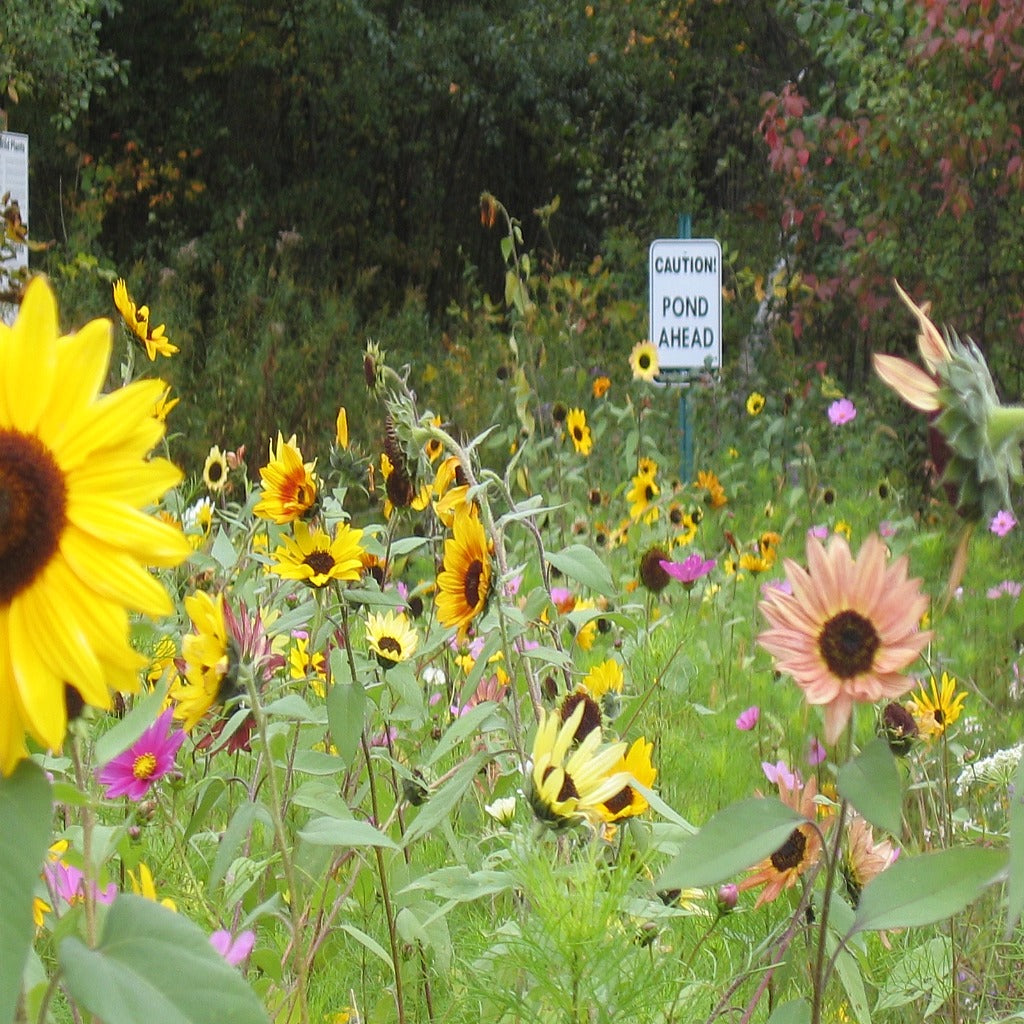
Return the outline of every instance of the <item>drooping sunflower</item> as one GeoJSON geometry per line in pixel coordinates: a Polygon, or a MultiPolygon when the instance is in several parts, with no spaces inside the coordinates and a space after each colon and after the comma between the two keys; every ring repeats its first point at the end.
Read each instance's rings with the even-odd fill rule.
{"type": "Polygon", "coordinates": [[[577,453],[588,457],[592,449],[592,437],[590,429],[587,423],[585,411],[579,408],[569,409],[566,420],[566,429],[571,439],[577,453]]]}
{"type": "Polygon", "coordinates": [[[388,611],[383,613],[370,613],[367,619],[365,636],[368,648],[383,669],[388,669],[399,663],[407,660],[414,652],[418,644],[418,634],[403,612],[388,611]]]}
{"type": "Polygon", "coordinates": [[[854,907],[858,904],[863,887],[894,863],[899,851],[890,841],[883,839],[876,842],[870,824],[858,814],[853,814],[845,829],[843,856],[841,871],[847,892],[854,907]]]}
{"type": "Polygon", "coordinates": [[[154,362],[158,353],[168,358],[179,351],[165,335],[165,325],[151,327],[149,306],[144,305],[138,308],[129,295],[125,281],[119,278],[112,287],[115,305],[129,331],[144,344],[149,360],[154,362]]]}
{"type": "Polygon", "coordinates": [[[455,514],[453,522],[453,536],[445,541],[443,567],[437,578],[436,606],[439,620],[443,625],[465,631],[474,618],[482,612],[489,596],[492,570],[486,534],[482,523],[469,506],[462,506],[455,514]]]}
{"type": "Polygon", "coordinates": [[[599,700],[607,693],[621,693],[624,685],[624,676],[622,668],[615,659],[608,659],[591,668],[581,683],[593,697],[599,700]]]}
{"type": "Polygon", "coordinates": [[[148,659],[132,650],[129,641],[129,610],[159,617],[173,612],[172,600],[146,566],[175,566],[189,554],[189,545],[179,529],[141,511],[181,479],[180,471],[165,459],[146,457],[165,431],[152,412],[165,385],[157,380],[139,381],[105,395],[99,392],[106,377],[113,344],[110,320],[97,319],[74,334],[61,336],[56,301],[45,278],[30,280],[14,327],[0,324],[0,765],[0,773],[9,774],[26,752],[25,733],[46,749],[59,749],[66,732],[65,684],[69,684],[89,705],[110,708],[112,690],[135,691],[148,659]]]}
{"type": "Polygon", "coordinates": [[[921,736],[926,739],[941,735],[960,717],[967,695],[965,690],[957,691],[957,680],[943,671],[940,684],[931,675],[928,689],[922,682],[919,690],[911,695],[907,708],[913,715],[921,736]]]}
{"type": "Polygon", "coordinates": [[[816,820],[816,807],[814,799],[817,794],[817,781],[812,777],[804,786],[791,788],[783,781],[779,781],[779,796],[782,802],[804,816],[807,821],[796,826],[782,845],[767,858],[755,867],[749,875],[738,884],[739,891],[764,886],[754,906],[758,907],[774,900],[784,891],[794,886],[799,878],[818,861],[822,848],[822,837],[818,827],[811,823],[816,820]]]}
{"type": "Polygon", "coordinates": [[[784,562],[792,593],[770,587],[759,605],[771,628],[759,635],[758,642],[775,657],[778,670],[791,674],[810,704],[824,705],[826,742],[834,744],[849,721],[853,703],[899,698],[914,686],[902,672],[916,659],[933,635],[920,629],[920,620],[929,602],[920,589],[921,580],[907,578],[908,560],[904,555],[888,566],[885,544],[876,533],[865,540],[855,560],[844,537],[833,535],[827,550],[814,536],[807,537],[807,570],[788,558],[784,562]]]}
{"type": "Polygon", "coordinates": [[[305,522],[298,520],[293,525],[294,538],[282,537],[282,545],[272,554],[276,561],[270,571],[283,578],[302,581],[313,587],[323,587],[331,581],[354,581],[359,579],[362,571],[363,550],[360,543],[363,531],[340,522],[336,527],[333,538],[322,529],[311,530],[305,522]]]}
{"type": "Polygon", "coordinates": [[[222,593],[214,598],[201,590],[184,599],[185,609],[191,619],[194,631],[185,635],[182,640],[182,657],[185,662],[185,673],[175,681],[168,694],[175,705],[174,718],[182,722],[182,728],[188,733],[211,708],[227,699],[234,687],[237,670],[237,654],[232,654],[224,613],[224,598],[222,593]]]}
{"type": "Polygon", "coordinates": [[[644,340],[634,344],[629,357],[629,364],[635,380],[641,380],[647,382],[653,382],[659,371],[657,351],[653,343],[649,340],[644,340]]]}
{"type": "Polygon", "coordinates": [[[203,467],[203,481],[210,492],[216,494],[222,491],[227,481],[228,473],[228,464],[225,454],[215,444],[210,450],[203,467]]]}
{"type": "Polygon", "coordinates": [[[286,442],[279,431],[277,438],[276,452],[273,441],[270,446],[270,462],[260,470],[263,488],[262,497],[253,510],[256,515],[282,525],[307,516],[315,505],[318,495],[318,486],[315,474],[315,459],[310,463],[304,463],[294,434],[286,442]]]}
{"type": "Polygon", "coordinates": [[[640,737],[630,747],[613,771],[627,773],[631,781],[626,783],[613,795],[602,802],[598,810],[607,822],[614,822],[644,813],[650,806],[646,798],[633,783],[638,783],[648,789],[652,786],[657,774],[651,759],[653,744],[640,737]]]}
{"type": "Polygon", "coordinates": [[[601,820],[600,805],[620,791],[630,778],[626,772],[613,771],[627,748],[625,742],[605,743],[600,729],[591,730],[579,745],[571,749],[585,709],[582,703],[564,724],[558,714],[542,711],[532,750],[532,762],[530,802],[539,819],[556,827],[562,827],[584,818],[596,824],[601,820]]]}

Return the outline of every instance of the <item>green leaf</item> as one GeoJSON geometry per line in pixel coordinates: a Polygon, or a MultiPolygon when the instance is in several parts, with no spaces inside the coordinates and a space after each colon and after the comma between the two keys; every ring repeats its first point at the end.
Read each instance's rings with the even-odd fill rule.
{"type": "Polygon", "coordinates": [[[95,747],[95,761],[97,765],[104,765],[128,748],[158,717],[165,698],[162,688],[158,688],[137,703],[124,718],[97,739],[95,747]]]}
{"type": "Polygon", "coordinates": [[[108,1024],[210,1024],[266,1024],[267,1017],[259,999],[241,976],[211,946],[207,934],[187,918],[143,897],[123,894],[116,898],[106,917],[99,945],[92,950],[74,936],[64,939],[57,952],[67,990],[79,1005],[108,1024]]]}
{"type": "Polygon", "coordinates": [[[207,882],[209,889],[214,889],[224,877],[244,839],[248,836],[249,832],[256,820],[262,820],[269,829],[273,825],[268,811],[262,804],[252,803],[245,803],[239,805],[221,839],[207,882]]]}
{"type": "Polygon", "coordinates": [[[616,594],[610,573],[606,565],[592,549],[580,544],[573,544],[560,551],[547,553],[547,560],[556,569],[594,591],[610,598],[614,598],[616,594]]]}
{"type": "Polygon", "coordinates": [[[39,765],[24,759],[9,777],[0,777],[0,905],[3,909],[0,915],[0,1024],[9,1024],[14,1018],[21,988],[22,974],[34,933],[32,909],[34,890],[41,871],[51,830],[52,800],[50,787],[39,765]]]}
{"type": "Polygon", "coordinates": [[[441,868],[419,878],[402,889],[400,893],[422,890],[426,890],[445,900],[454,900],[458,902],[468,902],[505,891],[515,885],[515,878],[508,872],[483,869],[472,873],[464,864],[453,867],[441,868]]]}
{"type": "Polygon", "coordinates": [[[899,835],[902,821],[902,794],[896,762],[884,738],[876,738],[854,759],[842,766],[838,773],[837,788],[839,795],[850,802],[853,806],[869,823],[894,835],[899,835]]]}
{"type": "Polygon", "coordinates": [[[810,1024],[811,1016],[811,1004],[805,999],[799,998],[778,1005],[771,1014],[766,1024],[810,1024]]]}
{"type": "Polygon", "coordinates": [[[381,959],[393,973],[393,962],[390,956],[379,943],[365,932],[350,924],[344,922],[337,925],[338,929],[350,935],[368,950],[381,959]]]}
{"type": "Polygon", "coordinates": [[[1002,873],[1007,861],[1006,851],[976,847],[962,847],[943,850],[912,857],[902,857],[871,881],[862,891],[854,923],[854,931],[894,929],[920,926],[944,920],[966,907],[1002,873]]]}
{"type": "Polygon", "coordinates": [[[431,795],[407,829],[404,838],[404,844],[408,847],[417,838],[425,834],[447,817],[472,783],[481,767],[492,756],[486,752],[479,752],[462,764],[439,790],[431,795]]]}
{"type": "Polygon", "coordinates": [[[356,819],[342,819],[328,816],[312,819],[306,827],[298,832],[299,838],[312,845],[325,846],[373,846],[400,849],[392,839],[367,822],[356,819]]]}
{"type": "Polygon", "coordinates": [[[325,724],[325,718],[321,709],[313,709],[304,698],[297,694],[288,694],[273,701],[265,706],[264,710],[268,715],[273,716],[318,724],[325,724]]]}
{"type": "Polygon", "coordinates": [[[1009,815],[1009,866],[1005,931],[1007,938],[1011,935],[1024,910],[1024,757],[1022,757],[1015,771],[1009,815]]]}
{"type": "Polygon", "coordinates": [[[211,556],[221,565],[224,570],[230,570],[237,564],[239,556],[238,552],[233,545],[227,532],[221,527],[218,531],[211,549],[211,556]]]}
{"type": "Polygon", "coordinates": [[[336,649],[331,652],[331,674],[335,681],[327,693],[326,702],[329,727],[333,743],[346,767],[351,767],[358,749],[363,730],[366,705],[366,692],[359,681],[342,682],[344,671],[341,661],[344,652],[336,649]]]}
{"type": "Polygon", "coordinates": [[[693,836],[684,838],[675,859],[665,870],[657,885],[658,889],[687,888],[700,887],[719,883],[756,864],[780,848],[789,837],[796,825],[805,819],[775,797],[749,799],[729,806],[715,815],[693,836]]]}

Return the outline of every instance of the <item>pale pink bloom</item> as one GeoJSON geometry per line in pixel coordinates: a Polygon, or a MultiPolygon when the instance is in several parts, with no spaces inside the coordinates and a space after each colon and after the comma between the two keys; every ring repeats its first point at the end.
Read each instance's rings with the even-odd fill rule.
{"type": "Polygon", "coordinates": [[[793,770],[783,761],[779,760],[774,765],[768,762],[762,762],[761,767],[767,779],[774,784],[792,790],[800,789],[801,783],[799,774],[793,770]]]}
{"type": "Polygon", "coordinates": [[[989,528],[992,533],[1000,537],[1004,537],[1017,525],[1017,521],[1011,512],[1006,510],[999,510],[989,523],[989,528]]]}
{"type": "Polygon", "coordinates": [[[823,540],[827,538],[829,534],[829,530],[826,524],[818,524],[810,527],[807,532],[808,536],[813,537],[819,540],[823,540]]]}
{"type": "Polygon", "coordinates": [[[823,762],[827,756],[827,751],[815,736],[810,742],[806,758],[808,765],[815,766],[823,762]]]}
{"type": "Polygon", "coordinates": [[[921,580],[908,578],[908,560],[905,554],[887,566],[887,550],[879,535],[873,534],[866,539],[855,560],[844,537],[832,536],[827,549],[815,538],[807,538],[807,570],[791,559],[785,559],[786,573],[793,590],[791,596],[774,589],[763,598],[759,607],[771,627],[759,635],[758,642],[775,657],[776,667],[793,678],[809,703],[824,706],[826,743],[834,744],[848,723],[854,702],[895,701],[915,685],[904,673],[931,639],[933,633],[920,629],[920,621],[928,606],[928,598],[921,590],[921,580]]]}
{"type": "Polygon", "coordinates": [[[828,409],[828,416],[831,423],[836,426],[843,425],[850,422],[856,418],[857,412],[856,408],[853,402],[845,397],[832,402],[828,409]]]}
{"type": "Polygon", "coordinates": [[[232,966],[237,966],[250,954],[255,944],[256,935],[252,930],[246,930],[233,937],[227,929],[220,929],[211,934],[209,940],[214,949],[232,966]]]}

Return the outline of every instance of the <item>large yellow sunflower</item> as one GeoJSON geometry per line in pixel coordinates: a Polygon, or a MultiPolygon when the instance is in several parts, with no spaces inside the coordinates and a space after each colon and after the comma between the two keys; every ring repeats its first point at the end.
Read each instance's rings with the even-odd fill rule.
{"type": "Polygon", "coordinates": [[[295,539],[283,537],[283,545],[274,551],[275,564],[270,570],[283,578],[303,581],[314,587],[322,587],[331,581],[354,581],[360,578],[362,571],[363,550],[360,543],[363,531],[340,522],[336,527],[333,539],[322,529],[311,531],[307,524],[297,520],[293,527],[295,539]]]}
{"type": "Polygon", "coordinates": [[[146,458],[165,428],[151,413],[165,386],[158,380],[136,382],[106,395],[100,394],[113,346],[110,320],[93,320],[75,334],[60,337],[56,302],[47,281],[37,277],[28,284],[15,326],[0,325],[0,724],[0,773],[9,774],[26,753],[25,733],[47,749],[60,748],[66,732],[65,685],[71,684],[88,704],[109,708],[112,689],[135,691],[148,660],[129,645],[129,609],[158,617],[173,612],[172,601],[146,566],[176,566],[190,551],[182,532],[141,511],[179,481],[181,474],[168,460],[146,458]]]}
{"type": "Polygon", "coordinates": [[[294,434],[286,442],[279,431],[277,438],[276,452],[272,441],[270,447],[270,462],[260,470],[263,489],[262,499],[257,503],[253,510],[256,515],[279,524],[285,524],[306,516],[316,503],[318,492],[317,480],[314,472],[316,459],[309,463],[304,463],[294,434]]]}
{"type": "Polygon", "coordinates": [[[869,536],[854,559],[844,538],[834,534],[827,549],[813,536],[807,540],[807,569],[786,558],[785,568],[793,593],[772,587],[759,605],[771,627],[757,639],[775,657],[778,670],[788,673],[803,690],[808,703],[825,706],[825,741],[834,744],[849,721],[853,703],[896,699],[911,689],[914,682],[902,673],[917,658],[933,634],[918,627],[929,600],[920,590],[921,580],[908,578],[906,555],[887,566],[886,545],[876,533],[869,536]]]}
{"type": "Polygon", "coordinates": [[[445,541],[443,569],[437,578],[438,591],[436,601],[439,621],[444,625],[464,631],[473,619],[483,610],[489,595],[492,569],[487,541],[483,525],[470,506],[461,506],[455,514],[453,525],[453,537],[445,541]]]}

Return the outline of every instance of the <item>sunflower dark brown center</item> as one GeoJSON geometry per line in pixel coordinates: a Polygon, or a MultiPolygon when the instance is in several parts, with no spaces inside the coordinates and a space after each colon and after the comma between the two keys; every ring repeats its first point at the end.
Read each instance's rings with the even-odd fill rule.
{"type": "Polygon", "coordinates": [[[651,365],[651,356],[645,352],[638,355],[638,365],[641,370],[645,371],[649,369],[651,365]]]}
{"type": "MultiPolygon", "coordinates": [[[[572,779],[568,773],[563,772],[563,781],[555,800],[560,803],[574,798],[578,799],[579,793],[572,779]]],[[[549,766],[544,772],[542,777],[542,781],[546,781],[551,772],[555,770],[553,766],[549,766]]]]}
{"type": "Polygon", "coordinates": [[[325,576],[330,574],[336,563],[330,552],[322,550],[315,550],[306,555],[304,563],[312,568],[315,574],[325,576]]]}
{"type": "Polygon", "coordinates": [[[573,429],[573,435],[576,441],[582,441],[583,437],[583,430],[579,425],[575,425],[573,429]]]}
{"type": "Polygon", "coordinates": [[[601,726],[602,718],[601,708],[595,700],[584,692],[577,691],[566,696],[559,709],[560,717],[563,723],[569,720],[581,703],[584,708],[580,722],[573,737],[573,742],[580,743],[592,731],[601,726]]]}
{"type": "Polygon", "coordinates": [[[626,785],[616,794],[606,801],[604,803],[605,808],[614,815],[618,814],[630,806],[633,798],[633,789],[630,785],[626,785]]]}
{"type": "Polygon", "coordinates": [[[471,608],[476,608],[481,602],[481,585],[484,567],[481,559],[474,559],[467,568],[464,578],[464,593],[467,605],[471,608]]]}
{"type": "Polygon", "coordinates": [[[794,869],[800,865],[806,852],[807,840],[803,832],[798,828],[793,830],[783,845],[771,855],[770,860],[774,868],[780,872],[794,869]]]}
{"type": "Polygon", "coordinates": [[[24,589],[28,587],[56,553],[66,522],[67,495],[64,475],[49,450],[34,436],[0,429],[0,607],[6,606],[24,589]]]}
{"type": "Polygon", "coordinates": [[[223,477],[223,467],[221,463],[214,461],[210,466],[208,470],[208,475],[211,482],[217,482],[223,477]]]}
{"type": "Polygon", "coordinates": [[[873,623],[851,608],[840,612],[826,622],[818,638],[819,650],[830,671],[840,679],[849,679],[870,670],[881,641],[873,623]]]}
{"type": "Polygon", "coordinates": [[[396,659],[400,659],[402,654],[402,647],[400,642],[395,637],[388,635],[380,637],[377,641],[377,646],[381,652],[389,655],[393,655],[396,659]]]}

